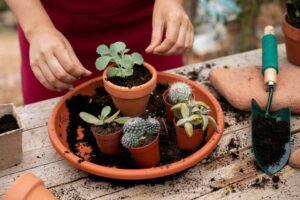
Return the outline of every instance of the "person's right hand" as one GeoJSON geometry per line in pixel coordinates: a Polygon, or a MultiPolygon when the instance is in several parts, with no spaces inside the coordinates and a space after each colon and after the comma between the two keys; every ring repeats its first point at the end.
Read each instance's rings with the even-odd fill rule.
{"type": "Polygon", "coordinates": [[[67,40],[59,31],[54,28],[39,27],[30,34],[28,38],[30,45],[30,62],[31,68],[33,72],[36,77],[41,83],[45,87],[50,90],[56,91],[60,91],[64,89],[68,89],[72,87],[72,83],[82,77],[89,76],[92,72],[84,68],[75,54],[70,44],[67,40]]]}

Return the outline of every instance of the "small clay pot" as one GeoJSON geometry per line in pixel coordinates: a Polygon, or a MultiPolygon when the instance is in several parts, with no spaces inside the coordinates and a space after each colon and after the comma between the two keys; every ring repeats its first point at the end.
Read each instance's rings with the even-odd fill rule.
{"type": "Polygon", "coordinates": [[[197,149],[200,145],[202,142],[204,135],[202,129],[195,129],[193,130],[193,134],[190,138],[187,134],[184,128],[180,127],[181,126],[176,126],[176,121],[174,117],[173,121],[176,131],[176,139],[178,148],[182,150],[193,151],[197,149]]]}
{"type": "Polygon", "coordinates": [[[300,66],[300,58],[299,54],[300,50],[300,29],[293,26],[288,23],[286,19],[287,19],[287,14],[284,14],[282,21],[282,29],[285,36],[285,43],[286,47],[287,59],[292,63],[296,65],[300,66]]]}
{"type": "Polygon", "coordinates": [[[3,200],[59,200],[55,196],[46,189],[44,184],[42,180],[30,173],[26,173],[22,175],[21,175],[10,187],[6,192],[4,195],[3,200]]]}
{"type": "Polygon", "coordinates": [[[157,73],[154,67],[148,63],[144,63],[144,67],[148,69],[152,75],[152,77],[149,81],[144,84],[130,88],[116,85],[108,81],[107,74],[108,71],[111,66],[106,68],[103,74],[103,82],[105,89],[112,97],[113,102],[117,109],[118,109],[126,116],[130,117],[134,117],[142,115],[145,111],[147,104],[149,100],[150,94],[156,87],[157,73]]]}
{"type": "Polygon", "coordinates": [[[123,133],[121,128],[116,132],[109,134],[102,134],[98,132],[100,130],[95,126],[91,126],[91,130],[96,140],[98,146],[101,152],[106,155],[116,155],[120,154],[122,149],[121,140],[123,133]]]}
{"type": "Polygon", "coordinates": [[[169,90],[166,90],[163,94],[163,100],[165,105],[166,111],[166,113],[165,118],[167,122],[172,122],[172,120],[174,117],[174,115],[172,111],[170,111],[170,110],[173,105],[174,104],[172,104],[167,100],[168,96],[169,90]]]}
{"type": "Polygon", "coordinates": [[[159,134],[157,134],[157,136],[151,143],[147,145],[142,147],[130,148],[128,149],[134,159],[137,166],[141,168],[149,168],[157,166],[160,162],[160,158],[159,141],[159,134]]]}

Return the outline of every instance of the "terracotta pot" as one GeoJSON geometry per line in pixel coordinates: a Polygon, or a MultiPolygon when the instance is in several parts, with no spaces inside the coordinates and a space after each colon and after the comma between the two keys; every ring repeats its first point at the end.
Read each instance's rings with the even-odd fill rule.
{"type": "Polygon", "coordinates": [[[123,134],[122,129],[114,133],[108,134],[102,134],[96,131],[95,127],[91,127],[91,130],[96,140],[98,146],[100,150],[103,154],[110,155],[116,155],[120,154],[122,149],[121,140],[123,134]]]}
{"type": "Polygon", "coordinates": [[[190,137],[187,135],[185,129],[176,125],[176,122],[174,118],[173,121],[176,131],[176,140],[178,148],[182,150],[193,151],[197,149],[200,145],[202,142],[204,134],[202,130],[203,129],[194,129],[193,131],[193,135],[190,137]]]}
{"type": "Polygon", "coordinates": [[[160,158],[159,141],[159,133],[156,138],[149,144],[145,146],[141,147],[134,148],[130,148],[128,149],[135,161],[138,167],[143,168],[149,168],[157,166],[160,162],[160,158]]]}
{"type": "Polygon", "coordinates": [[[174,115],[172,111],[170,111],[170,110],[173,105],[174,104],[169,103],[167,100],[169,90],[166,90],[163,94],[163,100],[165,105],[166,111],[165,120],[169,122],[172,122],[172,120],[174,117],[174,115]]]}
{"type": "MultiPolygon", "coordinates": [[[[166,165],[143,169],[125,169],[113,167],[109,167],[92,163],[87,161],[86,162],[78,163],[81,158],[70,151],[67,141],[67,134],[66,130],[68,126],[69,113],[66,105],[66,101],[74,96],[81,94],[82,95],[94,95],[96,87],[103,86],[103,77],[98,77],[88,81],[76,87],[61,98],[53,109],[49,119],[48,126],[49,136],[52,144],[59,154],[71,164],[74,166],[87,172],[99,176],[117,179],[132,180],[141,180],[166,176],[185,170],[193,166],[209,155],[217,146],[222,136],[224,128],[224,117],[221,106],[213,95],[204,87],[200,84],[182,77],[167,73],[158,72],[157,81],[158,83],[171,85],[173,82],[183,81],[189,84],[192,88],[196,99],[200,99],[210,106],[211,110],[211,114],[216,120],[219,132],[215,132],[213,128],[209,127],[208,129],[207,136],[208,141],[202,147],[192,154],[184,159],[166,165]],[[70,153],[65,153],[67,151],[70,153]]],[[[84,155],[86,149],[82,148],[80,154],[84,155]]]]}
{"type": "Polygon", "coordinates": [[[286,47],[287,59],[292,63],[300,66],[300,58],[299,54],[300,50],[300,29],[293,26],[288,23],[286,19],[287,18],[287,14],[284,14],[282,21],[282,29],[285,36],[285,43],[286,47]]]}
{"type": "Polygon", "coordinates": [[[149,70],[152,75],[152,77],[147,83],[137,86],[130,88],[119,86],[112,83],[107,80],[107,72],[110,67],[109,67],[104,71],[103,76],[103,80],[105,89],[112,97],[112,99],[116,108],[120,110],[125,116],[134,117],[142,115],[145,111],[147,104],[149,100],[150,94],[155,88],[156,87],[157,73],[154,67],[148,63],[144,63],[144,66],[149,70]]]}
{"type": "Polygon", "coordinates": [[[6,192],[4,195],[3,200],[59,200],[55,196],[46,189],[44,184],[42,180],[30,173],[26,173],[22,175],[21,175],[10,187],[6,192]]]}

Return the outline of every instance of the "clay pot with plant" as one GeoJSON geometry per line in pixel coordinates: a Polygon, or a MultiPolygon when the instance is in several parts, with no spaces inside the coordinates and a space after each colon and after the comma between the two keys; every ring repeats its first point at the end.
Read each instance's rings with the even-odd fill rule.
{"type": "Polygon", "coordinates": [[[123,128],[124,134],[121,141],[123,146],[128,149],[136,163],[138,167],[143,168],[148,168],[157,166],[160,162],[159,138],[160,123],[157,119],[153,118],[149,118],[145,120],[139,117],[135,117],[130,119],[125,123],[123,128]]]}
{"type": "Polygon", "coordinates": [[[176,130],[176,139],[178,148],[182,150],[193,151],[197,149],[200,145],[202,143],[203,139],[208,127],[209,122],[217,133],[218,131],[217,125],[214,118],[209,115],[210,109],[204,102],[198,101],[192,99],[187,101],[182,102],[175,105],[171,109],[175,116],[173,120],[176,130]]]}
{"type": "Polygon", "coordinates": [[[171,110],[170,112],[171,107],[181,102],[186,101],[192,98],[193,98],[192,90],[190,86],[186,83],[182,82],[176,82],[172,84],[171,84],[168,90],[166,90],[163,94],[163,98],[166,109],[166,114],[165,119],[170,122],[173,120],[174,116],[172,112],[171,110]]]}
{"type": "Polygon", "coordinates": [[[284,14],[282,21],[282,29],[285,36],[285,41],[287,57],[290,62],[296,65],[300,65],[300,58],[299,54],[300,50],[300,0],[290,0],[292,1],[286,4],[287,8],[287,13],[284,14]]]}
{"type": "Polygon", "coordinates": [[[111,112],[111,108],[110,106],[106,106],[101,110],[101,114],[97,117],[85,112],[80,112],[79,115],[81,119],[89,124],[90,124],[90,128],[96,140],[98,146],[101,152],[106,155],[117,155],[121,153],[122,148],[121,143],[122,131],[122,127],[125,122],[130,118],[126,117],[119,117],[120,112],[119,110],[115,113],[113,115],[109,116],[111,112]]]}
{"type": "Polygon", "coordinates": [[[111,44],[109,48],[105,45],[98,45],[97,52],[100,56],[96,61],[96,66],[98,70],[105,70],[103,76],[104,88],[111,96],[116,107],[125,115],[130,117],[134,117],[142,115],[146,108],[151,92],[155,89],[157,77],[157,73],[154,67],[149,64],[144,62],[143,57],[138,53],[127,54],[129,50],[123,42],[118,42],[111,44]]]}

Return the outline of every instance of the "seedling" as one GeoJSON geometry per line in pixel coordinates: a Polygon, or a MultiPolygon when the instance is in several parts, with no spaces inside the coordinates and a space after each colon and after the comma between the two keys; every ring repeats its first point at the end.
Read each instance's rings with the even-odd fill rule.
{"type": "Polygon", "coordinates": [[[107,76],[110,77],[127,77],[132,76],[134,71],[133,68],[134,64],[141,65],[144,63],[143,57],[138,53],[132,53],[131,55],[127,54],[130,51],[126,47],[125,43],[120,41],[110,45],[110,47],[107,47],[107,46],[103,44],[98,46],[97,48],[97,52],[100,56],[96,61],[96,68],[101,71],[105,69],[108,65],[110,63],[114,63],[115,65],[108,70],[107,76]]]}
{"type": "Polygon", "coordinates": [[[109,115],[111,112],[111,107],[109,106],[105,106],[102,110],[100,115],[97,117],[94,116],[86,112],[80,112],[79,115],[82,120],[90,124],[96,125],[97,126],[101,126],[107,124],[109,124],[115,122],[119,124],[123,124],[130,118],[128,117],[118,117],[120,113],[119,109],[117,112],[110,116],[109,115]]]}

